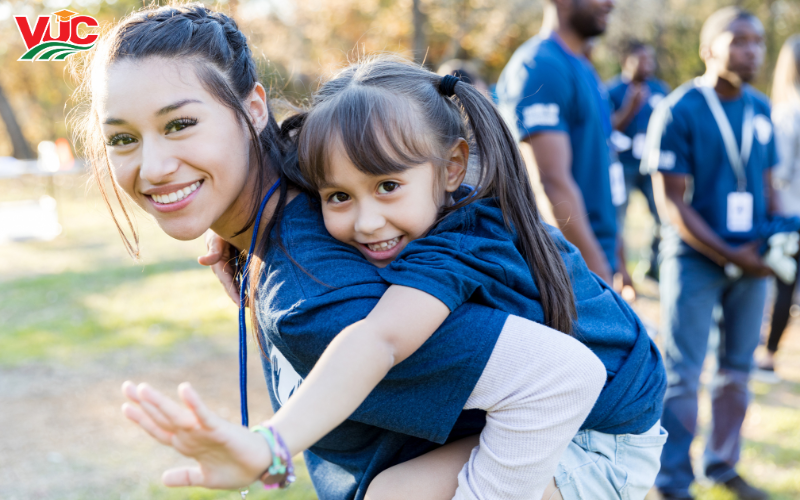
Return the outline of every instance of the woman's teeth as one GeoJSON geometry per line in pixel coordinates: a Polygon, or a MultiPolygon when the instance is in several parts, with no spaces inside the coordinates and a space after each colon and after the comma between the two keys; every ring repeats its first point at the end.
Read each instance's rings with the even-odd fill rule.
{"type": "Polygon", "coordinates": [[[399,241],[400,237],[395,237],[393,239],[378,243],[371,244],[367,244],[368,248],[372,251],[378,252],[379,251],[385,251],[389,250],[397,245],[399,241]]]}
{"type": "Polygon", "coordinates": [[[196,190],[200,185],[202,181],[198,181],[193,184],[184,188],[171,193],[165,194],[160,195],[156,194],[151,195],[152,199],[161,204],[168,204],[176,202],[181,200],[196,190]]]}

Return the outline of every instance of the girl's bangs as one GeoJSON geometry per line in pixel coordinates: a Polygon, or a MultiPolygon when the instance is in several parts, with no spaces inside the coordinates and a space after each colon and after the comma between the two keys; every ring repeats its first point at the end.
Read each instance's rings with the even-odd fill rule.
{"type": "Polygon", "coordinates": [[[410,100],[372,87],[355,85],[327,101],[319,102],[309,114],[303,129],[301,141],[301,159],[308,178],[317,187],[324,184],[326,172],[325,165],[329,165],[335,154],[343,152],[358,170],[369,175],[383,175],[401,172],[413,166],[427,162],[436,156],[434,149],[435,140],[428,140],[427,126],[412,119],[418,112],[410,100]]]}

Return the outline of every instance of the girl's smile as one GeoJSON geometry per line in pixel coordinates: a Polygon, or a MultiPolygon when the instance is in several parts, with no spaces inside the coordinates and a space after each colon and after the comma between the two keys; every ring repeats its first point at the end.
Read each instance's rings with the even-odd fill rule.
{"type": "Polygon", "coordinates": [[[361,243],[361,251],[368,260],[377,262],[384,261],[390,262],[395,259],[406,245],[405,236],[398,236],[391,239],[382,241],[367,243],[361,243]]]}

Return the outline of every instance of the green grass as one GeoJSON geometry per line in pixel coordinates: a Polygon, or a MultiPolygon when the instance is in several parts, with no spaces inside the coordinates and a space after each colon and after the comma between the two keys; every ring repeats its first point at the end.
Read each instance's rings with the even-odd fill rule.
{"type": "Polygon", "coordinates": [[[210,336],[223,332],[230,332],[236,328],[235,310],[210,272],[193,260],[162,262],[146,266],[104,268],[88,272],[70,272],[4,282],[0,292],[0,364],[14,364],[36,360],[67,360],[78,351],[85,356],[101,354],[110,350],[132,347],[167,348],[182,340],[195,336],[210,336]]]}

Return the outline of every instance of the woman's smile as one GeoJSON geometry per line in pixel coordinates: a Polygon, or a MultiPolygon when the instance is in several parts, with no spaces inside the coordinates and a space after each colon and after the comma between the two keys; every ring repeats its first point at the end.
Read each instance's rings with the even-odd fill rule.
{"type": "Polygon", "coordinates": [[[201,188],[203,181],[199,180],[188,184],[165,186],[153,189],[145,195],[151,202],[156,210],[163,212],[171,212],[179,210],[185,207],[196,197],[197,191],[201,188]]]}

